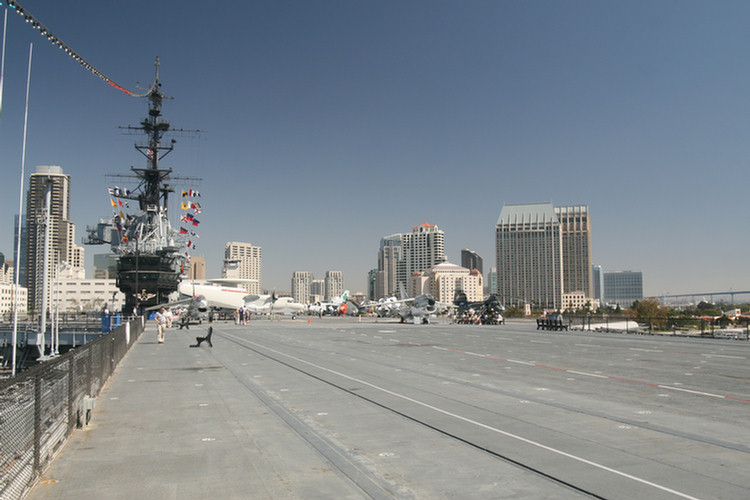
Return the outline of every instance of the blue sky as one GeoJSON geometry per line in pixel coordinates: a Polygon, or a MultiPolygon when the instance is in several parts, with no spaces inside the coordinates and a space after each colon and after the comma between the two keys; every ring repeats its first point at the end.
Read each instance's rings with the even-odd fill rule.
{"type": "MultiPolygon", "coordinates": [[[[95,67],[126,88],[148,87],[153,79],[155,56],[160,56],[163,91],[174,99],[164,104],[165,117],[176,127],[206,131],[197,137],[177,136],[176,150],[161,163],[182,176],[204,179],[177,187],[200,189],[204,209],[196,254],[206,256],[209,274],[217,277],[226,241],[245,241],[263,247],[263,287],[288,291],[293,270],[309,270],[321,278],[328,269],[342,269],[347,289],[364,291],[367,271],[375,267],[380,238],[428,221],[445,231],[447,257],[458,264],[462,247],[478,251],[488,268],[494,261],[494,226],[503,204],[549,202],[559,205],[588,204],[592,219],[593,261],[608,270],[641,270],[646,295],[750,289],[750,198],[747,166],[750,159],[750,4],[745,1],[700,2],[684,1],[393,1],[199,2],[190,0],[80,1],[25,0],[21,4],[95,67]]],[[[80,241],[85,227],[110,214],[106,174],[122,174],[144,163],[133,147],[136,138],[116,127],[137,124],[145,115],[148,103],[113,89],[52,46],[18,16],[9,14],[0,138],[1,183],[0,252],[13,255],[13,214],[17,212],[26,74],[30,41],[34,43],[26,167],[27,177],[36,165],[57,164],[72,176],[72,214],[80,241]]],[[[85,247],[89,264],[102,247],[85,247]]]]}

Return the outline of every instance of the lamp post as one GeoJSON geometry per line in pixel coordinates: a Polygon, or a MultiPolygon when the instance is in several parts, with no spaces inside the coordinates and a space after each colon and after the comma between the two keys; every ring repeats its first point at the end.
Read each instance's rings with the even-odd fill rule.
{"type": "Polygon", "coordinates": [[[140,310],[139,309],[139,304],[140,300],[139,295],[139,238],[135,236],[135,243],[136,241],[135,250],[136,271],[135,288],[135,316],[139,315],[140,310]]]}

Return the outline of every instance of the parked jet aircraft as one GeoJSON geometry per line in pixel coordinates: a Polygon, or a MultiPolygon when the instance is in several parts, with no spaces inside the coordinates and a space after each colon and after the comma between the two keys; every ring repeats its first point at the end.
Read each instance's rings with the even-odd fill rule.
{"type": "MultiPolygon", "coordinates": [[[[397,299],[393,297],[386,299],[380,302],[372,303],[368,305],[380,310],[387,316],[398,316],[403,324],[408,321],[425,324],[429,323],[429,317],[445,312],[451,307],[451,305],[436,301],[432,295],[428,294],[422,294],[412,298],[405,298],[397,299]]],[[[403,287],[401,291],[402,297],[406,296],[403,287]]]]}
{"type": "Polygon", "coordinates": [[[305,311],[305,305],[295,302],[293,298],[289,297],[276,297],[274,293],[273,295],[247,295],[244,299],[244,307],[253,313],[268,314],[286,314],[295,316],[305,311]]]}
{"type": "Polygon", "coordinates": [[[209,309],[224,309],[235,310],[240,308],[243,303],[243,298],[249,293],[244,288],[228,286],[222,286],[222,282],[236,284],[253,280],[227,280],[222,278],[208,281],[215,284],[196,284],[192,282],[183,282],[178,285],[178,291],[183,298],[164,304],[160,304],[149,308],[146,310],[156,310],[163,306],[183,309],[178,320],[181,326],[188,325],[192,322],[200,323],[207,318],[209,309]]]}
{"type": "Polygon", "coordinates": [[[312,314],[316,314],[320,315],[325,314],[332,314],[337,313],[342,315],[347,313],[354,314],[358,313],[358,307],[354,302],[349,299],[349,290],[346,290],[341,296],[333,298],[328,302],[316,302],[308,306],[308,312],[312,314]]]}

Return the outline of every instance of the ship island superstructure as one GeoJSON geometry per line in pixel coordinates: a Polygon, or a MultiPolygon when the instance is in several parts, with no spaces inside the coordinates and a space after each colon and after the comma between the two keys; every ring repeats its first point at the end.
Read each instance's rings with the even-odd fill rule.
{"type": "Polygon", "coordinates": [[[169,294],[176,291],[184,273],[187,256],[182,250],[179,231],[172,228],[168,216],[168,197],[174,190],[168,183],[172,169],[160,167],[160,161],[173,150],[175,139],[163,144],[165,136],[169,131],[175,131],[160,113],[164,97],[159,79],[157,58],[155,81],[147,97],[149,102],[148,116],[137,126],[127,126],[122,128],[146,134],[146,143],[136,143],[135,147],[146,159],[146,168],[131,167],[133,174],[122,176],[137,180],[138,184],[132,191],[126,188],[110,188],[110,194],[120,200],[137,202],[138,210],[135,214],[126,214],[114,208],[113,216],[110,220],[101,219],[96,227],[87,228],[88,235],[85,244],[110,244],[112,251],[117,257],[117,285],[126,297],[125,309],[128,313],[138,308],[167,302],[169,294]]]}

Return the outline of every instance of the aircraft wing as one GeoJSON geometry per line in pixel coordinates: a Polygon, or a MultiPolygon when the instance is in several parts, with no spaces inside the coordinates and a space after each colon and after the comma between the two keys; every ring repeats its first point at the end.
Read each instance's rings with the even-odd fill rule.
{"type": "Polygon", "coordinates": [[[207,282],[230,286],[236,286],[245,284],[258,283],[258,279],[252,279],[230,278],[213,278],[206,280],[207,282]]]}
{"type": "Polygon", "coordinates": [[[186,305],[190,305],[194,301],[194,297],[189,297],[182,299],[178,300],[159,304],[145,308],[143,309],[146,311],[158,310],[162,307],[169,308],[176,306],[186,305]]]}

